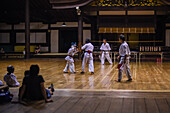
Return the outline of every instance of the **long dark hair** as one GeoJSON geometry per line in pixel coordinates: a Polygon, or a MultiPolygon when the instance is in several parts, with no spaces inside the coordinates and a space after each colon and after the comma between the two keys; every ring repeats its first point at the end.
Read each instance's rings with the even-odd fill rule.
{"type": "Polygon", "coordinates": [[[31,65],[30,70],[30,76],[37,76],[39,74],[39,70],[40,70],[38,65],[31,65]]]}

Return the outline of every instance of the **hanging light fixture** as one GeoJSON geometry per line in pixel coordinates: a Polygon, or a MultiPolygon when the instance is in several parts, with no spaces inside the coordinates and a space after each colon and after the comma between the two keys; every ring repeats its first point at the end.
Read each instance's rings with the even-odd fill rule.
{"type": "Polygon", "coordinates": [[[77,13],[77,15],[81,15],[81,11],[79,7],[76,7],[77,13]]]}
{"type": "Polygon", "coordinates": [[[125,0],[125,6],[123,7],[127,8],[128,7],[128,3],[127,0],[125,0]]]}
{"type": "Polygon", "coordinates": [[[64,21],[62,25],[64,28],[66,25],[64,21]]]}

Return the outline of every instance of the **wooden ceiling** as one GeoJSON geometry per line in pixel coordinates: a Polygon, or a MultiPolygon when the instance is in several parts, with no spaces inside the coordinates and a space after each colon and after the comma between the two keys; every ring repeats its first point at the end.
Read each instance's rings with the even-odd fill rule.
{"type": "Polygon", "coordinates": [[[52,5],[52,8],[55,9],[60,9],[73,8],[87,5],[88,4],[94,0],[49,0],[52,5]]]}
{"type": "MultiPolygon", "coordinates": [[[[78,6],[82,6],[84,7],[79,7],[85,12],[90,11],[88,4],[94,0],[30,0],[30,18],[31,22],[42,22],[47,23],[66,22],[77,22],[78,20],[77,12],[75,7],[78,6]]],[[[0,23],[4,23],[3,22],[11,24],[15,24],[26,21],[25,20],[25,0],[1,0],[0,3],[0,23]]],[[[112,7],[106,10],[124,10],[124,9],[112,7]]],[[[160,0],[163,2],[167,4],[169,4],[170,3],[169,0],[160,0]]],[[[137,10],[136,6],[133,10],[137,10]]],[[[85,18],[89,16],[87,15],[86,16],[85,18]]],[[[102,11],[102,8],[101,9],[102,11]]]]}
{"type": "MultiPolygon", "coordinates": [[[[30,18],[31,22],[39,22],[50,23],[63,22],[68,22],[73,21],[73,22],[77,21],[77,13],[75,8],[73,9],[64,9],[56,10],[52,9],[52,5],[50,4],[49,0],[30,0],[30,18]]],[[[4,0],[0,1],[0,20],[1,24],[3,22],[11,24],[14,23],[24,22],[25,20],[25,0],[4,0]]]]}
{"type": "Polygon", "coordinates": [[[60,3],[58,4],[65,3],[72,3],[80,1],[78,0],[50,0],[50,3],[60,3]]]}
{"type": "Polygon", "coordinates": [[[170,5],[170,0],[159,0],[168,5],[170,5]]]}

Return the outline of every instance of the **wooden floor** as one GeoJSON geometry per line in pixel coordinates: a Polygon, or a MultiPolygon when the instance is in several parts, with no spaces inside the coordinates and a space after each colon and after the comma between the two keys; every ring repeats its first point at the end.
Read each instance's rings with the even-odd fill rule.
{"type": "MultiPolygon", "coordinates": [[[[54,95],[52,98],[54,102],[45,104],[44,101],[40,101],[32,102],[30,103],[26,106],[19,104],[14,103],[0,104],[0,113],[15,113],[13,112],[20,113],[170,113],[170,93],[155,93],[143,92],[137,93],[139,92],[121,91],[106,91],[108,92],[102,91],[66,91],[62,90],[64,91],[55,91],[54,95]]],[[[16,99],[18,89],[10,89],[12,94],[16,95],[13,97],[16,99]]]]}
{"type": "Polygon", "coordinates": [[[71,89],[92,90],[143,90],[154,91],[152,90],[163,91],[170,91],[170,62],[159,63],[155,62],[142,62],[138,63],[134,62],[131,62],[130,65],[133,81],[134,82],[126,82],[127,78],[125,74],[121,83],[117,83],[113,80],[117,80],[118,71],[116,67],[118,63],[116,63],[112,66],[108,64],[108,62],[107,61],[106,65],[101,65],[99,61],[95,61],[94,64],[95,69],[95,73],[94,75],[90,75],[89,71],[88,73],[88,68],[86,68],[86,73],[83,75],[80,74],[81,70],[81,61],[75,60],[76,72],[78,73],[74,74],[69,73],[67,74],[63,73],[63,70],[65,66],[65,62],[64,59],[32,59],[26,60],[22,59],[16,60],[12,59],[10,60],[1,60],[0,63],[0,79],[3,80],[3,76],[5,75],[6,71],[6,67],[9,65],[13,65],[15,68],[15,75],[16,75],[19,82],[22,83],[22,82],[24,75],[24,71],[29,69],[30,65],[34,64],[38,64],[39,65],[41,69],[40,74],[44,76],[46,87],[48,87],[52,82],[54,85],[56,90],[57,89],[71,89]]]}
{"type": "MultiPolygon", "coordinates": [[[[117,79],[118,70],[116,69],[117,63],[112,66],[107,63],[103,67],[98,60],[94,62],[95,68],[95,74],[91,76],[86,67],[86,73],[83,75],[80,74],[81,70],[81,62],[77,60],[75,61],[77,74],[70,74],[72,73],[65,74],[62,72],[65,66],[65,61],[62,59],[35,59],[23,60],[19,60],[6,60],[0,61],[0,79],[2,80],[6,72],[6,67],[9,65],[13,65],[15,68],[15,73],[19,82],[21,83],[24,76],[24,71],[29,69],[30,65],[34,64],[38,64],[41,69],[40,74],[44,76],[46,87],[48,87],[53,82],[55,87],[55,92],[52,98],[54,102],[45,104],[44,101],[38,101],[30,103],[26,106],[20,104],[12,103],[0,104],[0,113],[49,113],[112,113],[170,113],[170,62],[165,63],[149,62],[142,62],[138,63],[132,62],[130,66],[133,79],[133,82],[126,82],[127,79],[125,75],[124,76],[122,82],[120,83],[115,82],[117,79]]],[[[15,95],[14,96],[13,100],[18,100],[18,88],[10,88],[10,92],[15,95]]]]}

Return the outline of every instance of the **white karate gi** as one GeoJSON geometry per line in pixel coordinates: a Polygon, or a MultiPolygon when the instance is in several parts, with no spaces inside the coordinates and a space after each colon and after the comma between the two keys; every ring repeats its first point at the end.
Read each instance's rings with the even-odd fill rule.
{"type": "Polygon", "coordinates": [[[94,47],[91,43],[88,43],[86,44],[80,49],[85,50],[84,57],[82,63],[82,72],[85,72],[85,66],[87,62],[89,65],[89,72],[94,72],[93,58],[93,52],[92,54],[94,47]],[[86,51],[90,51],[90,53],[88,52],[86,51]]]}
{"type": "Polygon", "coordinates": [[[100,48],[101,51],[104,51],[102,52],[101,61],[101,65],[102,63],[104,66],[105,61],[105,57],[111,65],[112,64],[113,64],[109,54],[109,52],[111,49],[109,44],[107,43],[105,44],[103,43],[100,48]]]}
{"type": "Polygon", "coordinates": [[[0,79],[0,86],[4,85],[3,84],[3,83],[0,79]]]}
{"type": "Polygon", "coordinates": [[[123,75],[123,70],[124,70],[128,79],[133,79],[131,77],[131,73],[129,63],[130,61],[129,60],[131,52],[130,51],[128,44],[124,41],[120,46],[119,51],[120,60],[119,64],[123,64],[122,65],[119,70],[118,75],[118,79],[121,80],[123,75]],[[126,61],[124,64],[125,57],[127,55],[126,61]]]}
{"type": "Polygon", "coordinates": [[[75,52],[76,54],[76,49],[73,47],[69,49],[67,54],[69,55],[64,59],[68,62],[67,63],[64,70],[62,71],[64,72],[68,72],[68,67],[71,73],[73,73],[75,72],[74,60],[72,56],[74,56],[75,52]]]}
{"type": "Polygon", "coordinates": [[[16,76],[12,73],[10,75],[6,74],[5,73],[4,80],[5,81],[7,85],[14,87],[16,87],[20,85],[18,81],[17,80],[16,76]]]}

